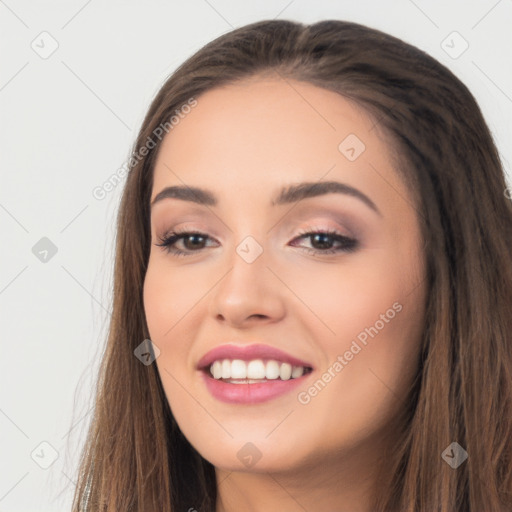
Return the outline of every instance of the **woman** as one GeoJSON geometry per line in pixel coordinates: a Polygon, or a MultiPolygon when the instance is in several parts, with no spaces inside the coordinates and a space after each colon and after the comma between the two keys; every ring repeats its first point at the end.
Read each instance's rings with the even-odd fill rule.
{"type": "Polygon", "coordinates": [[[353,23],[330,20],[308,25],[287,21],[262,21],[234,30],[208,44],[175,70],[152,102],[137,139],[118,218],[113,315],[97,393],[95,412],[82,460],[73,510],[179,511],[288,510],[471,512],[512,510],[512,266],[512,210],[498,153],[476,102],[465,86],[447,69],[421,51],[387,34],[353,23]]]}

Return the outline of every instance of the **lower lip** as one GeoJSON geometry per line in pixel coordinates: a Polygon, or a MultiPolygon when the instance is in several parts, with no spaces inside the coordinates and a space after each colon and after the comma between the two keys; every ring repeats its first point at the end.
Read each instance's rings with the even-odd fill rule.
{"type": "Polygon", "coordinates": [[[201,371],[202,377],[208,389],[212,396],[221,401],[226,403],[249,404],[254,404],[268,401],[291,391],[304,382],[304,379],[308,374],[298,378],[286,380],[275,379],[260,383],[244,384],[233,384],[219,380],[214,379],[205,372],[201,371]]]}

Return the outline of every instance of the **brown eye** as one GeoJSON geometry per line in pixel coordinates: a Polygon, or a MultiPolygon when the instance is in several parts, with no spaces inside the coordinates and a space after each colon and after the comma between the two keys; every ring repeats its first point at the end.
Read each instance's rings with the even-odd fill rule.
{"type": "Polygon", "coordinates": [[[347,237],[333,230],[319,230],[317,231],[311,231],[302,233],[297,239],[309,239],[312,248],[304,247],[302,248],[308,252],[318,254],[332,254],[342,252],[352,252],[356,250],[358,246],[358,241],[353,238],[347,237]],[[336,248],[332,247],[337,244],[336,248]]]}
{"type": "MultiPolygon", "coordinates": [[[[354,252],[358,247],[358,242],[356,239],[347,237],[336,231],[330,230],[318,230],[300,233],[302,234],[294,240],[309,239],[312,248],[302,247],[302,249],[310,253],[324,255],[333,254],[343,252],[354,252]]],[[[177,256],[187,256],[206,248],[206,242],[212,239],[206,234],[199,232],[190,232],[172,232],[162,237],[158,237],[161,243],[155,245],[162,247],[166,252],[171,253],[177,256]],[[181,240],[182,248],[176,246],[181,240]]]]}
{"type": "Polygon", "coordinates": [[[205,237],[204,236],[199,234],[192,233],[182,237],[183,243],[186,249],[193,250],[199,248],[203,248],[205,237]]]}
{"type": "Polygon", "coordinates": [[[186,256],[195,252],[198,252],[205,248],[205,241],[211,238],[206,234],[198,232],[191,232],[185,231],[183,232],[171,232],[162,237],[158,237],[161,243],[156,245],[162,247],[166,252],[171,253],[177,256],[186,256]],[[183,246],[185,250],[179,249],[176,245],[178,241],[183,241],[183,246]]]}

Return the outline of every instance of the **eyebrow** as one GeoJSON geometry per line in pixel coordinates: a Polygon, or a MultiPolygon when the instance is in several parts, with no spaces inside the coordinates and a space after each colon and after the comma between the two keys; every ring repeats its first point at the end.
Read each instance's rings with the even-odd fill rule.
{"type": "MultiPolygon", "coordinates": [[[[304,199],[321,196],[332,193],[336,193],[348,195],[358,199],[380,216],[382,216],[382,214],[373,201],[361,191],[353,187],[343,183],[332,181],[324,182],[307,182],[291,185],[280,190],[277,196],[271,200],[271,205],[276,206],[294,203],[304,199]]],[[[151,209],[156,203],[168,198],[173,198],[196,203],[201,205],[214,206],[218,205],[218,199],[212,191],[198,187],[197,186],[170,186],[163,189],[157,194],[151,203],[151,209]]]]}

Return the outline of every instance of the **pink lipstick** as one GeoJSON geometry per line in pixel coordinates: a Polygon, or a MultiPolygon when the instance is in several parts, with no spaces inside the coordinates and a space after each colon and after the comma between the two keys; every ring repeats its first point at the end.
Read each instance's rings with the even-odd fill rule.
{"type": "Polygon", "coordinates": [[[198,363],[197,367],[209,392],[218,400],[229,403],[252,404],[267,401],[289,392],[301,384],[304,380],[313,370],[313,366],[308,362],[268,345],[256,344],[243,346],[230,344],[226,344],[215,348],[203,356],[198,363]]]}

